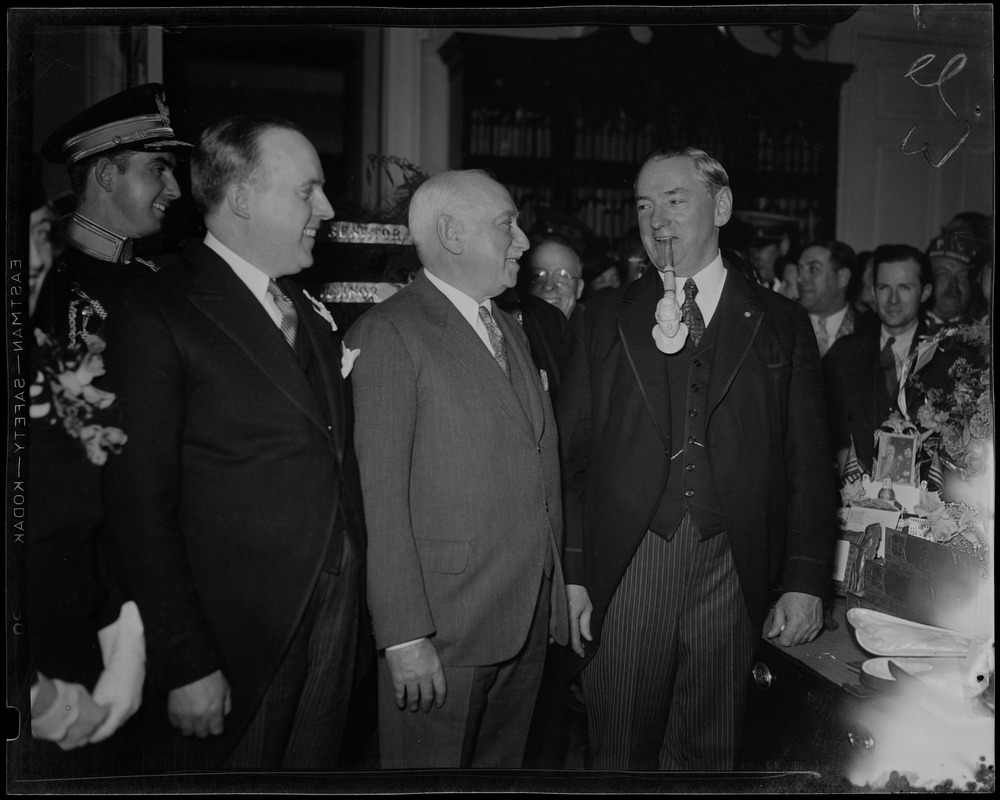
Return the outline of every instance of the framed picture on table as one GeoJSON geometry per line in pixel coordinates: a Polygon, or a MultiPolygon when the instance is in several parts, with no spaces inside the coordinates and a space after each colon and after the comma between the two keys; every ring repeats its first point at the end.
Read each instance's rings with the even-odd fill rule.
{"type": "Polygon", "coordinates": [[[877,447],[878,457],[875,464],[873,481],[877,482],[917,486],[919,478],[916,467],[916,462],[919,445],[919,436],[893,432],[879,431],[877,435],[877,447]]]}

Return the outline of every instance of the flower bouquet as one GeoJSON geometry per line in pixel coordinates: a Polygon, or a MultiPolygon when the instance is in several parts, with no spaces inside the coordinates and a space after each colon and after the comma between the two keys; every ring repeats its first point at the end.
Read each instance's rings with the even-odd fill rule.
{"type": "Polygon", "coordinates": [[[71,347],[65,347],[36,328],[35,333],[36,343],[32,358],[35,374],[30,390],[30,418],[37,420],[47,419],[51,425],[61,425],[68,435],[79,441],[88,459],[95,465],[104,465],[109,453],[118,453],[127,441],[127,436],[119,427],[102,424],[101,417],[114,403],[116,395],[93,385],[93,380],[105,373],[103,354],[105,343],[99,336],[91,335],[81,344],[71,347]]]}

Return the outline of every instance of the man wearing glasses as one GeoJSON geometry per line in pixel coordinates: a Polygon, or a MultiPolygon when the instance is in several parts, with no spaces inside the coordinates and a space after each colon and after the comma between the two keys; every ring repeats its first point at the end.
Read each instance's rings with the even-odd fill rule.
{"type": "Polygon", "coordinates": [[[568,319],[582,294],[584,286],[581,259],[568,240],[556,235],[549,235],[534,244],[529,252],[530,266],[530,293],[559,308],[568,319]]]}

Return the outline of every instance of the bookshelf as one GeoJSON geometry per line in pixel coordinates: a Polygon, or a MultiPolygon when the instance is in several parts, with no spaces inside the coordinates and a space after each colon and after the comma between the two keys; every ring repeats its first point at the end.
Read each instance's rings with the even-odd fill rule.
{"type": "Polygon", "coordinates": [[[450,77],[450,164],[457,168],[485,168],[508,187],[522,214],[525,230],[532,226],[537,208],[544,205],[583,221],[599,241],[614,241],[635,224],[632,184],[638,163],[655,147],[686,144],[700,146],[719,159],[729,172],[737,209],[795,216],[800,220],[803,240],[834,235],[840,89],[854,68],[850,65],[805,61],[789,50],[774,58],[751,53],[710,25],[653,27],[653,39],[644,46],[631,38],[626,27],[603,28],[582,38],[549,40],[455,33],[439,48],[450,77]]]}

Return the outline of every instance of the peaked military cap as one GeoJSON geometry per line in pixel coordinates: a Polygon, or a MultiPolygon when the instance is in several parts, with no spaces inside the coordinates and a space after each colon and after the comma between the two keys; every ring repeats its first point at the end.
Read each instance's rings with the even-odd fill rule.
{"type": "Polygon", "coordinates": [[[84,159],[121,150],[152,151],[172,151],[192,147],[189,143],[178,140],[171,126],[163,85],[151,83],[134,87],[103,100],[74,117],[49,136],[42,148],[42,155],[52,163],[66,163],[68,167],[84,159]]]}

